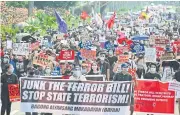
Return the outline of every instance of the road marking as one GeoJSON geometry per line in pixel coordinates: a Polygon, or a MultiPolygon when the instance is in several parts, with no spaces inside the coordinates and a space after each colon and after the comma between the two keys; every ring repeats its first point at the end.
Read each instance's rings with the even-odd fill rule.
{"type": "Polygon", "coordinates": [[[16,115],[17,112],[19,112],[19,110],[13,110],[10,115],[16,115]]]}

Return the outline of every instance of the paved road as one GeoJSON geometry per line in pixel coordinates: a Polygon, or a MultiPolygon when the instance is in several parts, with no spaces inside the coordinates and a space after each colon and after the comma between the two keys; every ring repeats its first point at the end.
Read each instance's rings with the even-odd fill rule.
{"type": "MultiPolygon", "coordinates": [[[[22,112],[20,112],[20,102],[16,102],[12,104],[12,106],[11,115],[26,115],[22,112]]],[[[178,107],[176,103],[175,114],[175,115],[179,115],[178,112],[178,107]]],[[[133,115],[140,115],[138,114],[134,113],[136,114],[133,115]]],[[[52,114],[55,115],[59,115],[57,114],[52,114]]],[[[0,103],[0,105],[1,105],[1,104],[0,103]]]]}

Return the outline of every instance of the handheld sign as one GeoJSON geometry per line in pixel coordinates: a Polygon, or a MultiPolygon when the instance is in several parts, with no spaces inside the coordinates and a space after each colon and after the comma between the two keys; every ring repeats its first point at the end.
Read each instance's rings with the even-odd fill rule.
{"type": "Polygon", "coordinates": [[[29,53],[30,48],[29,43],[13,43],[13,54],[20,55],[28,55],[29,53]]]}
{"type": "Polygon", "coordinates": [[[75,58],[75,54],[74,50],[61,50],[60,53],[59,58],[61,62],[68,61],[69,62],[73,62],[75,58]]]}
{"type": "Polygon", "coordinates": [[[20,101],[20,95],[19,84],[9,84],[8,87],[9,92],[9,96],[10,102],[13,102],[20,101]]]}
{"type": "Polygon", "coordinates": [[[145,62],[156,62],[156,49],[154,48],[145,48],[145,62]]]}

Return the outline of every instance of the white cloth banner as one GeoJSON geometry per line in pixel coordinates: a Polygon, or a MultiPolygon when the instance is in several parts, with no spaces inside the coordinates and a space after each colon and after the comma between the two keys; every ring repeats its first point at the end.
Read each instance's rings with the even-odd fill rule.
{"type": "Polygon", "coordinates": [[[6,45],[7,50],[8,49],[12,49],[12,40],[7,40],[6,45]]]}
{"type": "Polygon", "coordinates": [[[13,54],[20,55],[28,55],[30,50],[30,48],[29,43],[13,43],[13,54]]]}

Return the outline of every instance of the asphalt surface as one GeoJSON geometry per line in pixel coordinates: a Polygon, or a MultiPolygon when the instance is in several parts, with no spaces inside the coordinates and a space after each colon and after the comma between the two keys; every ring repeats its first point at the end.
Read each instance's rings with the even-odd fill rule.
{"type": "MultiPolygon", "coordinates": [[[[25,115],[25,113],[21,112],[20,111],[20,102],[16,102],[12,103],[11,115],[25,115]]],[[[175,114],[174,115],[180,115],[180,114],[178,114],[178,106],[176,103],[175,114]]],[[[133,113],[135,114],[133,115],[142,115],[142,114],[133,113]]],[[[60,115],[57,113],[53,113],[53,115],[60,115]]],[[[143,114],[143,115],[147,115],[148,114],[143,114]]],[[[157,115],[159,114],[155,114],[153,115],[157,115]]],[[[0,104],[1,106],[1,102],[0,104]]],[[[0,107],[0,109],[1,109],[1,108],[0,107]]],[[[150,113],[150,115],[151,115],[151,114],[150,113]]],[[[162,115],[162,114],[161,113],[161,115],[162,115]]]]}

